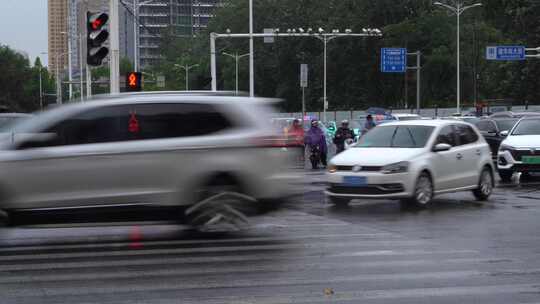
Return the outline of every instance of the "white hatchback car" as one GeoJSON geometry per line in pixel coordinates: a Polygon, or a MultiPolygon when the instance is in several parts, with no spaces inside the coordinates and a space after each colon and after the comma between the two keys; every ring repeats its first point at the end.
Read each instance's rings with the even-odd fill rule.
{"type": "Polygon", "coordinates": [[[486,201],[491,194],[494,184],[493,164],[491,158],[489,146],[474,126],[467,123],[455,121],[433,120],[431,121],[412,121],[388,123],[377,127],[360,138],[359,142],[348,150],[332,159],[329,166],[328,178],[329,186],[326,193],[332,203],[339,205],[347,205],[352,199],[367,198],[401,199],[406,202],[421,206],[428,206],[435,194],[472,190],[477,199],[486,201]]]}
{"type": "Polygon", "coordinates": [[[94,101],[64,106],[45,112],[14,126],[10,138],[0,145],[0,209],[4,215],[14,211],[104,207],[117,207],[139,205],[168,206],[190,206],[216,191],[228,191],[241,192],[262,202],[275,202],[289,193],[292,175],[287,175],[288,157],[281,141],[273,141],[277,135],[267,124],[270,107],[274,100],[219,96],[199,96],[176,93],[126,94],[94,101]]]}

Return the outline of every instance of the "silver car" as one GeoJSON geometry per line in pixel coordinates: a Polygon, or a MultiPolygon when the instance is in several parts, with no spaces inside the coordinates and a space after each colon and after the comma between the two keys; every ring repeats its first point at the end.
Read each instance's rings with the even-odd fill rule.
{"type": "Polygon", "coordinates": [[[258,204],[274,202],[287,195],[291,175],[287,174],[287,156],[282,141],[274,141],[277,135],[264,121],[274,100],[224,96],[200,96],[170,93],[122,95],[53,109],[14,126],[13,139],[0,144],[0,210],[7,214],[11,211],[43,209],[124,206],[136,204],[149,204],[163,206],[191,206],[213,193],[226,191],[243,193],[258,200],[258,204]]]}

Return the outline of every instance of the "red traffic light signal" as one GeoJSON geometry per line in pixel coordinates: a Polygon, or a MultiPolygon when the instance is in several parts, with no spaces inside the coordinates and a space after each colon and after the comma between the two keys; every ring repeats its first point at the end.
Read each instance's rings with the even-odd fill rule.
{"type": "Polygon", "coordinates": [[[126,90],[132,92],[138,92],[142,90],[142,73],[138,72],[128,72],[126,76],[126,90]]]}
{"type": "Polygon", "coordinates": [[[96,31],[101,29],[102,27],[106,25],[109,19],[109,18],[108,14],[104,13],[99,13],[91,14],[93,13],[88,13],[88,21],[89,29],[93,31],[96,31]]]}
{"type": "Polygon", "coordinates": [[[109,18],[108,14],[99,12],[97,13],[87,12],[87,61],[88,65],[93,66],[100,66],[105,58],[109,53],[109,49],[105,45],[109,37],[109,32],[104,28],[108,22],[109,18]]]}

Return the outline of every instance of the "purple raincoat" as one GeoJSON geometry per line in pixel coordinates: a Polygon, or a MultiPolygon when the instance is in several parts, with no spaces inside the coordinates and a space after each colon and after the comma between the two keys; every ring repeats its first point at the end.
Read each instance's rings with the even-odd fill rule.
{"type": "Polygon", "coordinates": [[[313,146],[318,145],[321,151],[321,153],[327,153],[327,146],[325,136],[323,131],[318,127],[311,127],[306,134],[305,139],[305,144],[309,146],[313,146]]]}

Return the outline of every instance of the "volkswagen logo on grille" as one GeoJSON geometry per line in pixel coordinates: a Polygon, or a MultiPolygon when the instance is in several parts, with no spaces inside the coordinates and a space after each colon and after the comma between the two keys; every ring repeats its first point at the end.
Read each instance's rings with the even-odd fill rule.
{"type": "Polygon", "coordinates": [[[358,172],[362,171],[363,168],[361,167],[363,166],[357,165],[353,167],[352,170],[354,172],[358,172]]]}

